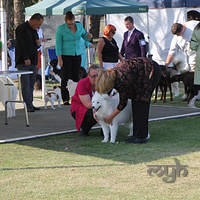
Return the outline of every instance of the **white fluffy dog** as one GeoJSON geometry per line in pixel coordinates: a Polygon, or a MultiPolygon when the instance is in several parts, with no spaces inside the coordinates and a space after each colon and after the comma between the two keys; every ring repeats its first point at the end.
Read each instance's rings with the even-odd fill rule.
{"type": "MultiPolygon", "coordinates": [[[[17,92],[18,92],[17,88],[12,80],[8,77],[1,77],[0,80],[0,100],[5,107],[5,102],[10,100],[15,101],[17,97],[17,92]]],[[[14,117],[16,116],[15,109],[15,103],[11,102],[8,102],[7,107],[7,117],[14,117]]]]}
{"type": "Polygon", "coordinates": [[[61,107],[61,90],[59,86],[54,86],[53,89],[53,91],[48,91],[45,95],[45,100],[44,98],[45,102],[45,109],[47,109],[47,104],[50,100],[51,106],[51,107],[54,111],[55,110],[54,103],[56,101],[58,101],[58,107],[61,107]]]}
{"type": "Polygon", "coordinates": [[[110,140],[111,143],[115,143],[116,138],[118,129],[118,126],[123,123],[128,123],[130,131],[129,136],[132,136],[133,134],[133,128],[132,113],[132,109],[131,100],[128,100],[128,102],[125,108],[113,119],[112,124],[109,124],[105,123],[104,118],[113,112],[113,111],[117,106],[119,102],[119,95],[118,93],[113,96],[110,96],[106,94],[102,94],[102,95],[97,92],[96,91],[92,99],[92,106],[95,111],[96,111],[96,115],[99,121],[98,122],[101,126],[103,130],[104,138],[105,139],[101,141],[104,142],[108,142],[109,140],[109,131],[111,135],[110,140]]]}
{"type": "Polygon", "coordinates": [[[75,92],[78,82],[74,82],[73,80],[69,79],[67,84],[68,92],[69,90],[69,95],[72,97],[75,93],[75,92]]]}

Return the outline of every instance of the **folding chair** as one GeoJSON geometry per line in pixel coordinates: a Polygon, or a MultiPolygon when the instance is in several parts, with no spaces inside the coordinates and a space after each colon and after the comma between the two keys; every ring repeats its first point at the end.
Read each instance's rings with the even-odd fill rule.
{"type": "Polygon", "coordinates": [[[47,53],[49,61],[49,62],[54,59],[57,59],[56,52],[55,48],[49,48],[47,49],[47,53]]]}

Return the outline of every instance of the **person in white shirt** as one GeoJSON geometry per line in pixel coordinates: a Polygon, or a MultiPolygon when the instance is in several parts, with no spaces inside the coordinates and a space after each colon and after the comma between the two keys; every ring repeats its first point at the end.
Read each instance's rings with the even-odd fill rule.
{"type": "Polygon", "coordinates": [[[192,35],[192,33],[195,27],[199,22],[195,20],[192,20],[187,22],[183,25],[179,23],[176,23],[172,25],[171,32],[175,35],[173,38],[171,43],[169,52],[165,63],[167,67],[172,61],[178,50],[180,50],[185,53],[186,59],[186,63],[189,71],[190,70],[194,70],[195,66],[195,62],[196,52],[191,50],[190,47],[190,43],[192,35]]]}
{"type": "MultiPolygon", "coordinates": [[[[174,34],[174,36],[171,42],[170,48],[169,51],[165,64],[168,68],[174,58],[177,53],[177,52],[181,51],[185,54],[186,60],[186,65],[185,69],[189,71],[194,71],[196,62],[196,52],[190,49],[190,43],[192,35],[192,33],[195,27],[198,23],[199,22],[195,20],[192,20],[188,21],[184,24],[176,23],[172,25],[171,30],[172,34],[174,34]]],[[[175,96],[179,96],[178,83],[175,83],[173,91],[174,91],[175,96]]],[[[185,98],[185,94],[182,98],[184,99],[185,98]]]]}
{"type": "Polygon", "coordinates": [[[186,58],[186,62],[188,70],[189,70],[192,68],[194,68],[195,62],[194,63],[195,56],[195,54],[188,49],[190,49],[188,45],[191,40],[193,30],[199,22],[200,18],[200,14],[198,11],[194,10],[191,10],[187,12],[187,20],[183,25],[178,23],[173,24],[171,28],[172,33],[174,36],[172,40],[170,48],[166,61],[166,66],[168,67],[172,61],[178,50],[180,50],[185,53],[186,58]],[[194,54],[194,56],[191,57],[193,58],[189,58],[191,53],[194,54]]]}

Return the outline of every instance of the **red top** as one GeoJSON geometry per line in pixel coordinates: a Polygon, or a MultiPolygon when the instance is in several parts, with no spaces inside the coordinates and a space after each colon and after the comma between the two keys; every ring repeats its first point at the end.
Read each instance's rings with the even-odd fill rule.
{"type": "Polygon", "coordinates": [[[84,106],[80,100],[79,95],[85,95],[89,94],[92,100],[92,87],[88,77],[87,77],[83,79],[82,79],[78,82],[74,96],[72,97],[71,108],[71,113],[75,112],[76,114],[75,113],[76,126],[77,130],[79,130],[81,125],[86,112],[88,109],[88,108],[84,106]]]}

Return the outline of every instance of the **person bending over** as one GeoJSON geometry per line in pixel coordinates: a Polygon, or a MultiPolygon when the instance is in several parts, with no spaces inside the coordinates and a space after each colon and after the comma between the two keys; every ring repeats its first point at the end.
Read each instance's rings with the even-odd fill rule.
{"type": "Polygon", "coordinates": [[[128,143],[143,143],[147,142],[148,134],[148,128],[149,110],[152,93],[160,78],[161,74],[159,66],[156,62],[143,57],[140,57],[132,59],[126,60],[118,64],[116,67],[108,69],[105,71],[101,71],[98,76],[96,82],[96,91],[100,93],[107,93],[114,88],[119,92],[119,103],[116,109],[109,115],[104,119],[108,124],[112,123],[113,118],[122,110],[124,109],[127,103],[128,99],[132,99],[133,123],[133,132],[134,136],[127,140],[128,143]]]}

